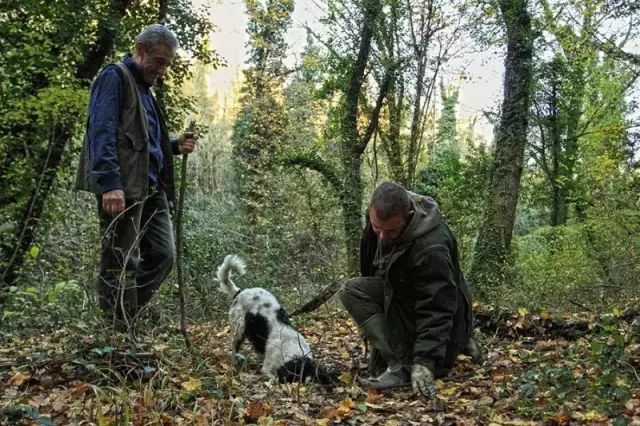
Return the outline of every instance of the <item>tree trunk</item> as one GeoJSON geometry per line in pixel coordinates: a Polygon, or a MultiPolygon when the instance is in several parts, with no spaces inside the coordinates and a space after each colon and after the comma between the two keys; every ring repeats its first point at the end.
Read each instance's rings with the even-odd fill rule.
{"type": "MultiPolygon", "coordinates": [[[[283,160],[284,165],[299,165],[320,172],[337,192],[342,210],[346,249],[349,261],[349,273],[354,275],[358,272],[359,242],[363,225],[362,218],[363,186],[361,174],[364,152],[378,125],[379,116],[384,101],[394,81],[396,64],[392,64],[386,71],[374,106],[371,111],[367,127],[362,133],[358,127],[359,101],[362,97],[362,88],[375,30],[382,8],[380,0],[364,0],[363,5],[364,9],[357,57],[348,71],[344,87],[343,114],[339,119],[340,129],[340,142],[341,170],[335,170],[326,162],[312,154],[291,157],[283,160]]],[[[327,300],[334,294],[338,287],[333,283],[323,291],[327,300]]]]}
{"type": "Polygon", "coordinates": [[[343,217],[346,242],[347,254],[349,261],[349,275],[356,275],[358,270],[359,258],[360,236],[363,228],[362,215],[362,210],[363,188],[361,174],[362,156],[353,155],[351,166],[346,172],[344,187],[341,198],[341,202],[343,217]]]}
{"type": "MultiPolygon", "coordinates": [[[[404,78],[401,71],[390,87],[386,105],[388,113],[388,131],[378,129],[384,154],[387,158],[391,177],[394,181],[402,183],[405,179],[403,152],[403,146],[401,138],[401,131],[405,106],[405,91],[404,78]]],[[[398,26],[401,21],[398,4],[392,2],[388,19],[383,23],[380,29],[380,44],[385,56],[382,60],[391,63],[396,63],[401,59],[400,44],[401,37],[398,26]]]]}
{"type": "MultiPolygon", "coordinates": [[[[345,175],[343,192],[340,196],[343,212],[349,267],[351,273],[355,273],[358,268],[359,237],[362,227],[362,204],[363,190],[361,177],[362,159],[363,154],[377,124],[376,107],[379,115],[381,104],[380,96],[372,117],[370,125],[362,138],[358,129],[358,107],[375,29],[381,10],[380,0],[365,0],[361,33],[357,57],[349,73],[344,102],[345,114],[343,118],[341,144],[342,163],[345,175]]],[[[381,94],[385,90],[381,87],[381,94]]],[[[388,83],[386,79],[383,85],[388,83]]]]}
{"type": "Polygon", "coordinates": [[[553,226],[564,225],[567,219],[566,196],[566,191],[563,180],[561,178],[561,165],[563,153],[562,147],[563,145],[560,118],[557,81],[554,74],[553,84],[550,102],[551,110],[549,120],[549,124],[551,135],[551,171],[550,181],[552,188],[552,199],[550,223],[553,226]]]}
{"type": "Polygon", "coordinates": [[[529,108],[531,90],[533,37],[526,0],[500,0],[500,11],[506,28],[507,42],[507,55],[505,61],[504,96],[501,112],[501,119],[496,138],[495,151],[485,210],[476,245],[469,281],[474,285],[477,294],[486,296],[505,281],[505,268],[508,260],[513,231],[526,143],[529,108]]]}
{"type": "MultiPolygon", "coordinates": [[[[407,165],[406,174],[403,184],[408,187],[413,187],[421,149],[421,142],[423,135],[425,117],[433,91],[433,84],[438,74],[441,58],[436,55],[437,65],[427,91],[425,92],[427,65],[429,60],[435,59],[428,57],[428,50],[431,43],[431,38],[435,32],[433,26],[436,12],[433,1],[429,0],[420,10],[418,29],[414,28],[412,18],[410,16],[411,30],[411,46],[415,57],[416,67],[415,93],[412,108],[412,117],[410,129],[409,145],[407,151],[407,165]]],[[[410,9],[412,3],[408,2],[410,9]]]]}
{"type": "Polygon", "coordinates": [[[97,37],[96,41],[86,49],[83,62],[79,64],[75,74],[77,78],[84,81],[88,88],[90,82],[97,73],[102,65],[105,58],[113,48],[117,33],[118,24],[125,15],[127,10],[133,0],[111,0],[110,13],[107,20],[100,22],[98,26],[97,37]]]}

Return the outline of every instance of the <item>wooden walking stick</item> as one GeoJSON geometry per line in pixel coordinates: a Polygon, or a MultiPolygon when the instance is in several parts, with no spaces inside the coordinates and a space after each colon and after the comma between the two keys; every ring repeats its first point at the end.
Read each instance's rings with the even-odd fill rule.
{"type": "MultiPolygon", "coordinates": [[[[180,184],[180,189],[176,217],[176,255],[177,273],[179,296],[180,318],[180,329],[185,341],[186,347],[190,349],[191,345],[186,326],[185,297],[185,287],[183,277],[182,259],[183,243],[182,217],[183,213],[187,175],[187,162],[188,154],[184,153],[182,157],[180,184]]],[[[195,132],[195,121],[191,120],[187,132],[195,132]]]]}

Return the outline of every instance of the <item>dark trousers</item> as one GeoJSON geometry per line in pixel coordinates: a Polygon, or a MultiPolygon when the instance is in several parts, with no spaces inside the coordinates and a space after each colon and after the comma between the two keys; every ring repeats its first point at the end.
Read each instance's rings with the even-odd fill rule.
{"type": "MultiPolygon", "coordinates": [[[[380,314],[384,315],[384,279],[376,277],[359,277],[348,280],[345,284],[340,294],[341,301],[358,326],[362,325],[369,319],[376,314],[380,314]]],[[[447,346],[446,356],[443,365],[435,365],[433,372],[436,378],[443,377],[447,375],[456,358],[460,350],[456,345],[450,342],[447,346]]],[[[374,376],[381,374],[386,367],[386,363],[375,348],[372,348],[371,356],[368,361],[369,365],[369,373],[374,376]]],[[[410,359],[411,355],[405,357],[410,359]]],[[[393,342],[389,343],[393,346],[393,342]]]]}
{"type": "Polygon", "coordinates": [[[360,326],[369,319],[377,314],[384,314],[384,279],[376,277],[359,277],[348,280],[345,284],[340,294],[341,301],[346,309],[354,319],[358,326],[360,326]]]}
{"type": "MultiPolygon", "coordinates": [[[[378,314],[384,315],[384,279],[377,277],[359,277],[348,280],[340,293],[340,298],[343,305],[352,317],[358,326],[361,326],[374,316],[378,314]]],[[[368,359],[368,371],[370,375],[376,377],[386,370],[387,364],[377,349],[372,346],[368,359]]]]}
{"type": "Polygon", "coordinates": [[[169,273],[175,260],[175,246],[167,199],[164,191],[156,190],[142,200],[126,200],[126,211],[116,217],[104,212],[102,208],[101,197],[98,196],[98,211],[102,239],[100,271],[98,281],[98,291],[100,306],[109,319],[115,319],[121,328],[130,326],[132,321],[140,311],[151,299],[154,293],[169,273]]]}

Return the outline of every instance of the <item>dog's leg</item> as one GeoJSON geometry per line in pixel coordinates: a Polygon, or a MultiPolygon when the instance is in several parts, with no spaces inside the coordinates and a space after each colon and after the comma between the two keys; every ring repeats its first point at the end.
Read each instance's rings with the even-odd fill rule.
{"type": "Polygon", "coordinates": [[[247,359],[239,352],[245,337],[245,318],[241,310],[237,310],[232,309],[230,313],[230,320],[232,336],[232,360],[235,365],[242,365],[247,359]]]}

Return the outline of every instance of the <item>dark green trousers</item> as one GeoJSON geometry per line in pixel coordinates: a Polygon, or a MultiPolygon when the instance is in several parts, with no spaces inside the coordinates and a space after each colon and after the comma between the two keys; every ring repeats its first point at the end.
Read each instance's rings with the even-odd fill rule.
{"type": "Polygon", "coordinates": [[[98,196],[98,213],[101,231],[101,259],[98,283],[98,292],[100,305],[108,320],[115,319],[119,328],[130,326],[140,311],[151,299],[153,295],[170,272],[175,260],[175,246],[167,199],[163,190],[155,190],[142,200],[126,200],[126,211],[116,218],[102,210],[101,196],[98,196]]]}
{"type": "MultiPolygon", "coordinates": [[[[340,298],[344,306],[359,327],[369,319],[376,314],[384,314],[384,300],[385,296],[384,291],[385,284],[384,279],[377,277],[359,277],[348,280],[340,293],[340,298]]],[[[386,370],[386,362],[380,355],[379,351],[372,347],[370,356],[368,360],[369,372],[372,376],[377,376],[386,370]]],[[[458,352],[452,350],[448,346],[446,365],[436,365],[433,372],[436,378],[447,376],[458,352]]],[[[399,353],[399,358],[402,358],[399,353]]]]}
{"type": "Polygon", "coordinates": [[[343,304],[358,326],[362,325],[367,320],[377,314],[384,314],[384,279],[376,277],[359,277],[348,280],[340,293],[340,297],[343,304]]]}

